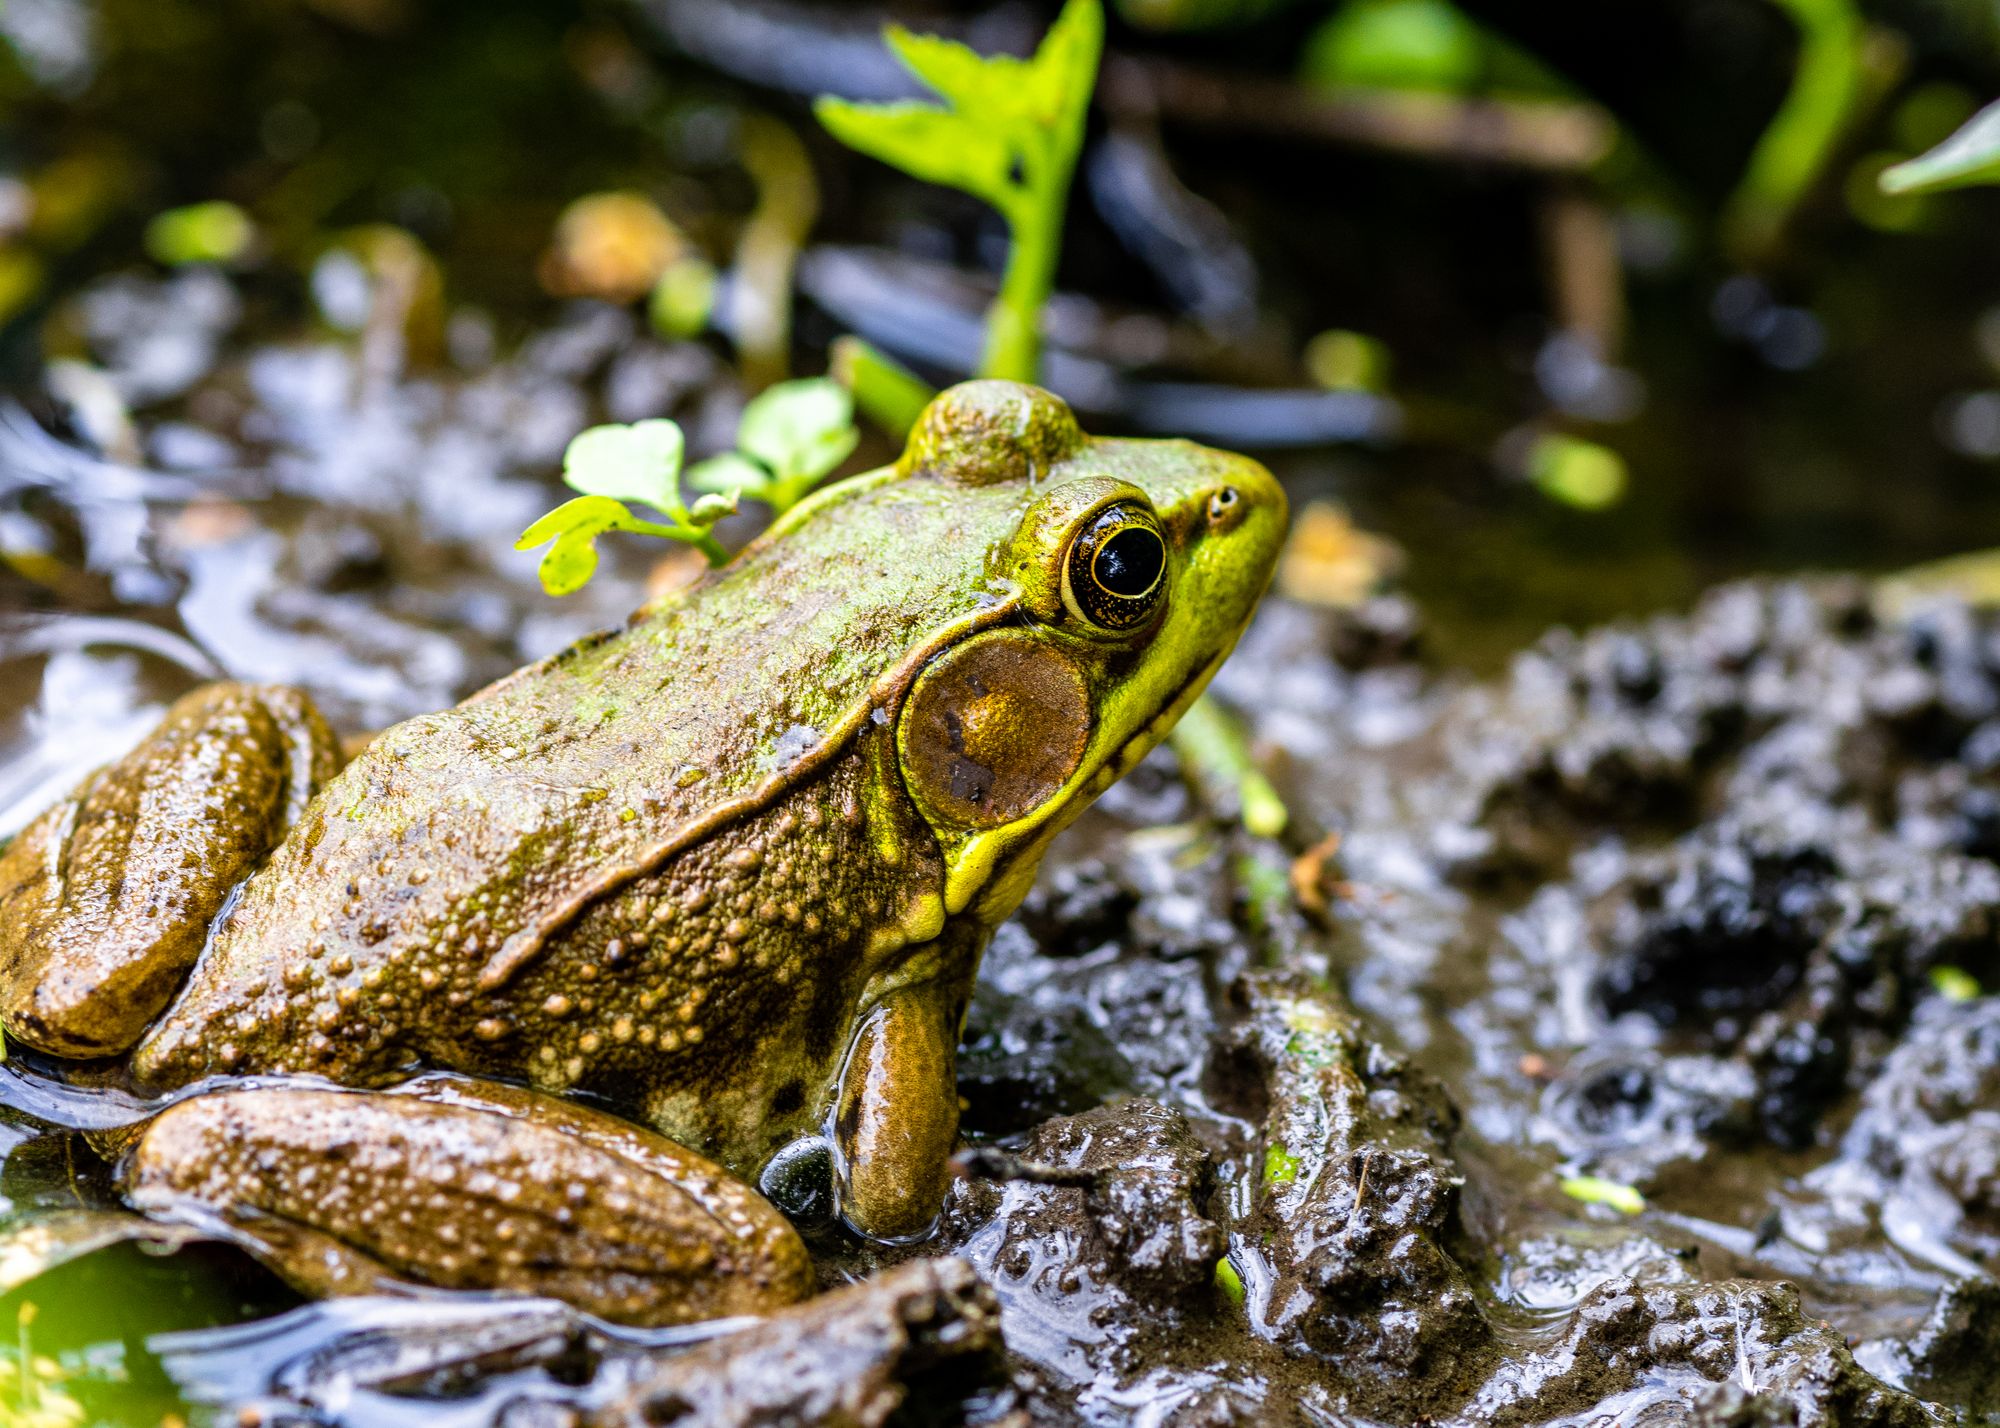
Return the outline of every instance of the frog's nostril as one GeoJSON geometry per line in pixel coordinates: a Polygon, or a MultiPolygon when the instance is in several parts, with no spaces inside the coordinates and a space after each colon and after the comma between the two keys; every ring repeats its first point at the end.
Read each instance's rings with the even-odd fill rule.
{"type": "Polygon", "coordinates": [[[1238,490],[1232,486],[1227,486],[1213,492],[1208,503],[1207,516],[1210,523],[1216,525],[1226,523],[1241,513],[1242,499],[1238,490]]]}
{"type": "Polygon", "coordinates": [[[831,1147],[820,1136],[801,1137],[780,1149],[766,1165],[759,1179],[759,1190],[803,1232],[810,1233],[831,1227],[837,1215],[834,1161],[831,1147]]]}

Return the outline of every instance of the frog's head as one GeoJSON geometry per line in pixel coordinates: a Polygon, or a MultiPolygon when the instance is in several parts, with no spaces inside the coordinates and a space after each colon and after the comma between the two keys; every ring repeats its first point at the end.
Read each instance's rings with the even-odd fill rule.
{"type": "Polygon", "coordinates": [[[954,387],[934,400],[919,421],[900,467],[902,478],[1014,499],[994,504],[983,559],[1006,616],[944,647],[915,677],[898,718],[897,747],[905,785],[938,836],[947,860],[946,913],[966,911],[990,927],[1025,893],[1047,841],[1163,738],[1233,648],[1270,579],[1286,527],[1286,499],[1276,480],[1256,462],[1184,441],[1087,439],[1062,401],[1036,387],[982,380],[954,387]]]}

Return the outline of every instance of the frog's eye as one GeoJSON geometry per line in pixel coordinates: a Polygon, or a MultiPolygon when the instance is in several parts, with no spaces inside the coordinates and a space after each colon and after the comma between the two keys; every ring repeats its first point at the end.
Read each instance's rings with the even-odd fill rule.
{"type": "Polygon", "coordinates": [[[1074,537],[1064,568],[1063,601],[1073,615],[1098,629],[1123,633],[1144,624],[1158,607],[1166,589],[1167,547],[1156,518],[1145,506],[1118,501],[1091,518],[1074,537]]]}

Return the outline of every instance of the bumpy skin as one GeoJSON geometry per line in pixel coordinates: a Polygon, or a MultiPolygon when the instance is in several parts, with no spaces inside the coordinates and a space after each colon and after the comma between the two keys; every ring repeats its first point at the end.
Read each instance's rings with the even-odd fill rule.
{"type": "Polygon", "coordinates": [[[134,1207],[170,1218],[227,1204],[244,1238],[309,1294],[367,1293],[402,1275],[456,1288],[510,1289],[572,1299],[623,1322],[656,1323],[751,1313],[804,1297],[812,1286],[812,1266],[797,1236],[773,1207],[725,1172],[671,1142],[610,1116],[515,1088],[471,1085],[432,1075],[378,1096],[292,1088],[223,1091],[183,1101],[161,1115],[135,1149],[126,1172],[126,1193],[134,1207]]]}
{"type": "Polygon", "coordinates": [[[166,1005],[200,952],[208,925],[230,893],[291,827],[338,765],[337,745],[321,718],[298,690],[216,684],[178,700],[153,736],[120,762],[100,772],[23,831],[0,862],[0,1019],[17,1039],[62,1056],[95,1057],[125,1052],[166,1005]]]}
{"type": "MultiPolygon", "coordinates": [[[[222,1073],[309,1072],[352,1087],[387,1087],[426,1065],[597,1095],[731,1171],[750,1176],[788,1141],[829,1133],[848,1221],[884,1238],[923,1232],[937,1211],[957,1119],[952,1053],[986,935],[1023,895],[1049,838],[1157,742],[1228,652],[1268,580],[1285,524],[1282,492],[1256,463],[1184,443],[1086,440],[1061,402],[1033,388],[990,382],[959,386],[932,403],[900,464],[843,482],[802,503],[728,565],[607,634],[515,674],[448,711],[388,729],[319,793],[219,925],[181,994],[129,1056],[136,1081],[163,1090],[222,1073]],[[1164,542],[1166,569],[1142,622],[1119,631],[1096,626],[1071,594],[1078,533],[1110,508],[1145,510],[1164,542]]],[[[19,1012],[68,956],[0,925],[0,963],[23,971],[0,987],[0,1021],[24,1042],[67,1052],[19,1012]]],[[[0,890],[24,879],[23,857],[63,864],[49,834],[0,857],[0,890]]],[[[216,813],[213,844],[234,848],[242,830],[216,813]]]]}

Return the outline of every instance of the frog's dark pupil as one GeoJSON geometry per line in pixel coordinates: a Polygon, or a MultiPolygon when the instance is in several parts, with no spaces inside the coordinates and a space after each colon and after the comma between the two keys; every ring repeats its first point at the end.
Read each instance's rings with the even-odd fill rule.
{"type": "Polygon", "coordinates": [[[1120,531],[1101,547],[1095,559],[1093,572],[1096,580],[1108,593],[1125,598],[1139,598],[1148,593],[1158,580],[1164,564],[1164,547],[1159,535],[1146,527],[1133,526],[1120,531]]]}

